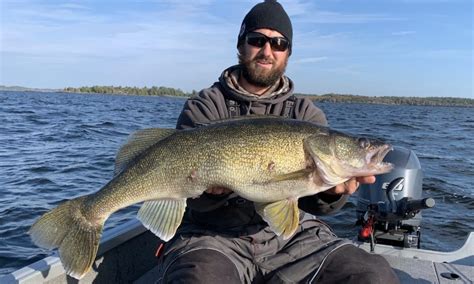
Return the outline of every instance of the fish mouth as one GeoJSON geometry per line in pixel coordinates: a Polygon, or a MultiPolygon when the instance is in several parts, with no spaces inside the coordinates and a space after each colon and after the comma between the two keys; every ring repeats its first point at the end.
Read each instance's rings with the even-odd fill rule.
{"type": "Polygon", "coordinates": [[[394,166],[390,163],[384,162],[383,160],[388,153],[394,149],[390,144],[385,144],[380,146],[376,147],[368,152],[365,158],[366,160],[367,170],[369,170],[372,175],[376,174],[380,174],[389,172],[394,166]]]}
{"type": "Polygon", "coordinates": [[[306,148],[306,170],[314,172],[313,176],[317,176],[317,180],[322,182],[327,185],[337,185],[352,177],[370,176],[374,175],[383,174],[389,172],[393,169],[393,165],[390,163],[382,161],[388,153],[394,149],[390,144],[379,144],[366,151],[365,156],[361,156],[359,166],[356,166],[346,161],[335,159],[331,161],[326,161],[322,159],[310,148],[306,148]]]}
{"type": "Polygon", "coordinates": [[[321,159],[316,155],[308,155],[307,164],[307,169],[311,169],[315,171],[326,184],[338,184],[342,181],[350,177],[369,176],[383,174],[389,172],[393,169],[393,164],[382,161],[388,153],[394,149],[390,144],[383,144],[383,145],[372,147],[365,155],[364,165],[360,167],[356,167],[343,161],[337,163],[329,164],[321,159]]]}

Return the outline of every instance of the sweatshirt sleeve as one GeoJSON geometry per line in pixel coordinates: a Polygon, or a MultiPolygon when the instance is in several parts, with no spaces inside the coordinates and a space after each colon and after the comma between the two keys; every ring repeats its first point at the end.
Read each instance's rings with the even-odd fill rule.
{"type": "MultiPolygon", "coordinates": [[[[346,195],[330,195],[323,192],[318,194],[301,198],[298,200],[299,208],[308,213],[315,215],[324,215],[333,213],[339,210],[347,202],[348,196],[346,195]]],[[[313,122],[323,126],[329,126],[324,112],[320,108],[316,107],[314,103],[308,98],[300,98],[296,101],[295,114],[296,119],[304,120],[313,122]]]]}
{"type": "Polygon", "coordinates": [[[324,113],[320,108],[316,107],[314,103],[309,98],[299,97],[296,102],[295,109],[295,118],[301,120],[313,122],[323,126],[327,126],[328,124],[326,117],[324,113]]]}
{"type": "Polygon", "coordinates": [[[192,97],[185,102],[183,109],[178,119],[176,128],[179,129],[193,128],[206,123],[217,120],[228,118],[227,109],[225,100],[217,87],[214,86],[210,88],[202,90],[198,95],[192,97]]]}

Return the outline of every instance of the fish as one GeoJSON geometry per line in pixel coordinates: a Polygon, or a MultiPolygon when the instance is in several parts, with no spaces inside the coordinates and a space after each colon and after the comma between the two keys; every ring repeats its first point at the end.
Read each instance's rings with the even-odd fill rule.
{"type": "Polygon", "coordinates": [[[350,135],[308,121],[274,117],[251,117],[214,122],[195,128],[180,130],[165,128],[148,128],[133,133],[117,153],[113,178],[98,191],[66,201],[42,216],[32,225],[28,233],[35,245],[48,249],[58,248],[59,256],[67,274],[78,279],[82,278],[91,268],[96,256],[105,221],[114,211],[143,201],[137,216],[144,226],[164,241],[168,241],[175,235],[184,215],[187,198],[196,198],[209,188],[219,187],[228,188],[238,195],[253,202],[256,211],[276,234],[286,239],[290,238],[297,230],[299,219],[298,199],[324,191],[344,182],[353,177],[382,174],[390,171],[394,166],[382,160],[393,147],[377,139],[350,135]]]}

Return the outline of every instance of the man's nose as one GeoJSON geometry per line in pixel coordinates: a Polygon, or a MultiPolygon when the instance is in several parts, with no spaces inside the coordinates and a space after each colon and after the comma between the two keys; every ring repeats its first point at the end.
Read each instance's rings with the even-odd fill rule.
{"type": "Polygon", "coordinates": [[[271,42],[266,42],[264,46],[262,48],[261,52],[266,56],[271,56],[273,51],[272,50],[270,43],[271,42]]]}

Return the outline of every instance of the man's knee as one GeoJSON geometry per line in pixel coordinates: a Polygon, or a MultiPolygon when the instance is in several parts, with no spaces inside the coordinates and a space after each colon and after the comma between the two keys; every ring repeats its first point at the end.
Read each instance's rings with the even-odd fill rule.
{"type": "Polygon", "coordinates": [[[370,254],[363,251],[367,255],[366,259],[365,272],[366,270],[365,276],[368,282],[365,283],[385,283],[383,284],[399,283],[399,280],[394,271],[386,259],[380,255],[370,254]]]}
{"type": "Polygon", "coordinates": [[[396,284],[400,283],[399,279],[393,270],[383,257],[380,257],[377,262],[374,266],[370,266],[367,264],[361,267],[360,272],[355,272],[346,279],[351,280],[345,283],[373,283],[392,284],[396,284]]]}
{"type": "Polygon", "coordinates": [[[392,268],[390,266],[386,259],[379,255],[371,254],[363,250],[351,245],[347,245],[338,249],[329,256],[326,263],[323,266],[319,276],[320,282],[325,283],[381,283],[386,284],[399,283],[399,280],[392,268]]]}
{"type": "Polygon", "coordinates": [[[186,252],[174,259],[164,267],[161,283],[224,283],[228,284],[235,283],[241,283],[238,271],[235,265],[229,258],[219,251],[212,249],[198,249],[186,252]]]}

